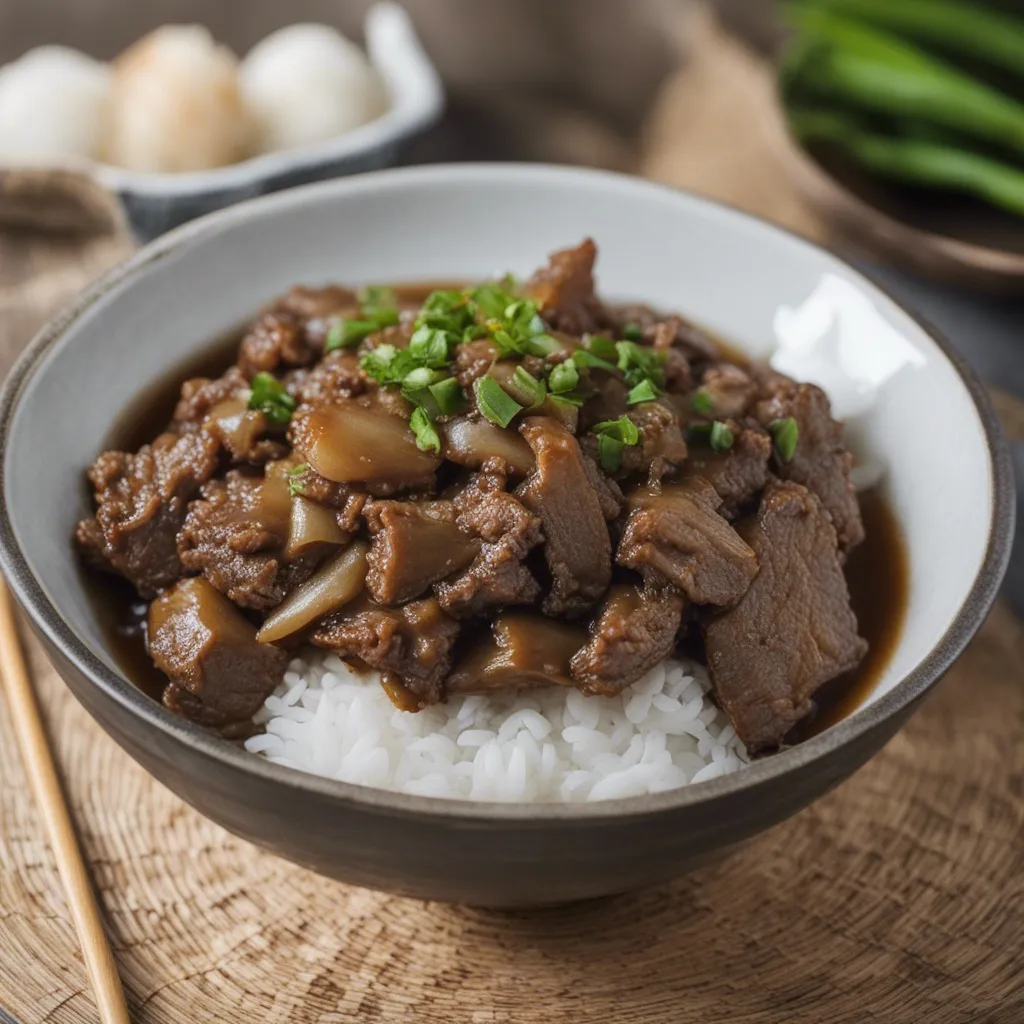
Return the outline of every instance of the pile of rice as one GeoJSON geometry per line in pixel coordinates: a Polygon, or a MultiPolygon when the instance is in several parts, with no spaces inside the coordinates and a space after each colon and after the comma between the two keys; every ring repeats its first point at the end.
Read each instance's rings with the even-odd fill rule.
{"type": "Polygon", "coordinates": [[[668,659],[617,698],[587,697],[573,689],[556,687],[513,694],[460,697],[413,714],[394,708],[375,673],[358,673],[335,655],[313,650],[291,663],[283,681],[254,718],[266,731],[247,739],[245,748],[274,762],[322,776],[416,795],[507,802],[584,802],[643,795],[681,787],[734,772],[749,760],[729,721],[710,698],[708,677],[701,665],[668,659]]]}

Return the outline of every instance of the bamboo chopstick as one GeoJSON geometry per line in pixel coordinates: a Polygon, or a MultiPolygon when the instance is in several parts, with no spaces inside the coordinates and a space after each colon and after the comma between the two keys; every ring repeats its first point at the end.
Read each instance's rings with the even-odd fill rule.
{"type": "Polygon", "coordinates": [[[115,962],[103,928],[93,890],[76,839],[20,644],[10,595],[5,581],[0,576],[0,672],[6,691],[22,759],[52,847],[89,974],[101,1020],[105,1024],[131,1024],[115,962]]]}

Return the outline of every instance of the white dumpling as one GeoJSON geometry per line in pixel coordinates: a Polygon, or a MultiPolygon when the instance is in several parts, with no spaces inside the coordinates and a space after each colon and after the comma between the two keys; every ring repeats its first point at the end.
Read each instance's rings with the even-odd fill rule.
{"type": "Polygon", "coordinates": [[[360,48],[328,25],[298,24],[277,31],[255,46],[241,63],[240,80],[244,97],[257,126],[259,149],[266,151],[280,150],[322,141],[339,135],[374,119],[385,111],[387,103],[383,82],[360,48]]]}
{"type": "Polygon", "coordinates": [[[45,46],[30,51],[16,61],[0,69],[0,160],[7,162],[57,162],[71,158],[100,158],[108,131],[112,74],[108,65],[96,61],[73,49],[57,46],[45,46]]]}
{"type": "Polygon", "coordinates": [[[176,172],[203,170],[236,162],[246,156],[251,138],[250,122],[238,88],[236,56],[227,48],[217,44],[205,27],[176,25],[161,27],[134,44],[117,59],[114,66],[112,129],[108,155],[110,162],[137,171],[176,172]]]}

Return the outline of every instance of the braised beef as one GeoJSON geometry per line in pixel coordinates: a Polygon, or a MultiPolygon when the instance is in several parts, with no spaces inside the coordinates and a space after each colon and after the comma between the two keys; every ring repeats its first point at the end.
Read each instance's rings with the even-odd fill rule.
{"type": "Polygon", "coordinates": [[[332,650],[342,656],[354,658],[381,672],[394,673],[419,701],[421,706],[436,702],[442,698],[442,684],[451,666],[453,645],[459,630],[459,624],[443,612],[435,598],[427,598],[406,604],[399,608],[386,608],[367,599],[355,602],[323,620],[310,637],[312,643],[332,650]]]}
{"type": "Polygon", "coordinates": [[[746,415],[758,394],[758,387],[756,382],[747,372],[729,362],[709,366],[701,378],[700,388],[707,398],[713,418],[721,420],[740,418],[746,415]]]}
{"type": "Polygon", "coordinates": [[[821,685],[856,666],[866,652],[866,643],[859,637],[840,560],[836,530],[818,498],[797,483],[772,482],[766,487],[757,516],[743,522],[738,529],[757,557],[761,569],[739,604],[709,621],[704,630],[708,664],[717,699],[731,719],[741,739],[751,751],[779,745],[793,725],[812,710],[812,696],[821,685]]]}
{"type": "Polygon", "coordinates": [[[832,418],[829,401],[822,389],[810,384],[797,384],[782,378],[774,378],[774,395],[756,404],[756,416],[765,426],[790,417],[795,418],[798,428],[798,438],[794,455],[787,461],[778,461],[777,472],[783,478],[804,485],[816,494],[831,517],[837,533],[841,550],[846,552],[864,539],[864,528],[855,492],[850,478],[853,456],[843,445],[843,425],[832,418]]]}
{"type": "Polygon", "coordinates": [[[607,323],[607,313],[596,295],[593,272],[597,251],[595,243],[589,237],[578,246],[552,253],[546,266],[538,270],[524,287],[524,294],[538,303],[542,317],[555,329],[571,334],[578,335],[598,330],[607,323]]]}
{"type": "Polygon", "coordinates": [[[679,592],[667,587],[638,586],[630,584],[616,584],[610,588],[591,626],[591,639],[572,657],[571,672],[577,686],[585,693],[613,696],[639,680],[646,672],[672,653],[681,624],[685,600],[679,592]]]}
{"type": "Polygon", "coordinates": [[[734,439],[731,447],[727,451],[715,452],[706,444],[697,444],[691,447],[684,471],[684,478],[703,477],[714,487],[722,501],[719,512],[728,519],[733,519],[742,507],[758,495],[767,483],[772,448],[770,436],[761,427],[751,428],[727,421],[734,439]]]}
{"type": "Polygon", "coordinates": [[[261,372],[275,372],[281,367],[288,368],[304,366],[312,361],[315,354],[308,344],[302,324],[297,317],[286,312],[267,312],[260,317],[241,343],[239,353],[239,368],[249,379],[261,372]]]}
{"type": "Polygon", "coordinates": [[[411,502],[375,500],[364,506],[363,515],[373,539],[368,558],[367,588],[374,599],[383,605],[399,604],[421,595],[433,584],[469,566],[476,559],[481,542],[456,525],[457,507],[450,501],[411,502]]]}
{"type": "Polygon", "coordinates": [[[591,484],[584,456],[576,439],[560,424],[548,418],[531,417],[519,429],[536,456],[537,467],[516,492],[524,505],[542,521],[544,535],[544,553],[552,578],[551,588],[543,603],[544,612],[551,615],[577,616],[593,606],[608,586],[611,576],[611,545],[601,500],[591,484]]]}
{"type": "Polygon", "coordinates": [[[758,563],[753,551],[717,511],[722,500],[707,481],[696,478],[683,485],[671,485],[659,490],[642,489],[630,496],[631,511],[624,527],[617,555],[618,564],[638,571],[654,585],[675,585],[696,604],[731,605],[741,598],[758,572],[758,563]]]}
{"type": "Polygon", "coordinates": [[[176,537],[188,511],[188,502],[214,473],[217,463],[217,442],[204,432],[179,436],[166,432],[134,454],[115,451],[104,452],[88,472],[97,506],[95,517],[79,523],[75,535],[93,563],[110,568],[128,579],[144,598],[149,598],[181,576],[176,537]]]}
{"type": "Polygon", "coordinates": [[[290,656],[271,644],[257,643],[255,627],[241,615],[233,604],[201,577],[181,580],[150,603],[148,615],[148,642],[151,658],[170,681],[163,698],[166,706],[201,724],[219,728],[248,721],[281,681],[290,656]]]}

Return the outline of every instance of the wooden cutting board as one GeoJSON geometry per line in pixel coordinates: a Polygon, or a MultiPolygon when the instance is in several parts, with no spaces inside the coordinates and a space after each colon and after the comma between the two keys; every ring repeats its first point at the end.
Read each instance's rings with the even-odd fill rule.
{"type": "MultiPolygon", "coordinates": [[[[99,893],[135,1021],[144,1022],[452,1022],[739,1022],[743,1024],[1015,1024],[1024,1018],[1024,624],[999,605],[974,642],[905,730],[883,752],[839,789],[727,860],[668,886],[613,899],[535,913],[501,913],[427,904],[342,886],[263,853],[200,817],[136,766],[81,710],[30,639],[31,665],[81,838],[99,893]]],[[[95,1010],[54,865],[19,761],[5,705],[0,699],[0,1004],[19,1024],[92,1022],[95,1010]]],[[[752,70],[738,53],[726,53],[721,65],[732,85],[709,81],[706,61],[695,61],[669,90],[651,125],[646,170],[815,231],[780,182],[766,191],[772,168],[747,155],[765,173],[724,179],[711,137],[722,121],[692,99],[708,89],[725,104],[730,124],[757,107],[741,100],[752,70]]],[[[0,237],[0,368],[4,368],[41,320],[90,278],[129,250],[117,235],[81,240],[10,234],[0,237]]],[[[1024,405],[996,396],[1009,433],[1024,439],[1024,405]]]]}

